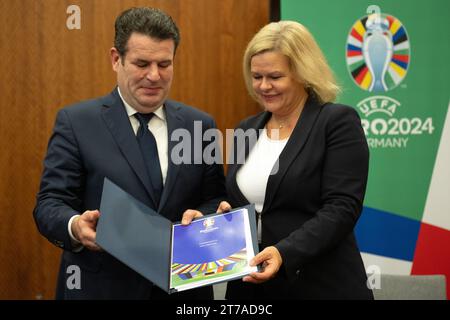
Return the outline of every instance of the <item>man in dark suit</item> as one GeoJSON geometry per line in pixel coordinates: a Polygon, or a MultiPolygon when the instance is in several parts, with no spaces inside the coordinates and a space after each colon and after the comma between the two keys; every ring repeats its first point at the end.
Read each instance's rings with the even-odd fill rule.
{"type": "MultiPolygon", "coordinates": [[[[59,111],[44,163],[44,170],[34,215],[39,230],[49,241],[64,249],[60,266],[56,297],[62,299],[147,299],[170,298],[167,294],[101,249],[96,243],[96,225],[100,215],[99,208],[104,178],[106,177],[140,201],[172,221],[181,220],[183,216],[190,219],[215,210],[224,193],[223,167],[218,164],[208,164],[197,159],[200,155],[193,153],[190,160],[178,165],[174,148],[178,143],[169,139],[177,129],[190,133],[193,146],[194,128],[204,131],[215,127],[215,122],[210,116],[191,107],[167,99],[172,84],[174,55],[179,42],[178,28],[169,16],[159,10],[148,8],[133,8],[122,13],[117,19],[115,25],[115,43],[111,51],[112,67],[117,74],[118,86],[109,95],[67,107],[59,111]],[[79,268],[81,285],[75,286],[68,285],[74,265],[79,268]]],[[[176,298],[212,298],[212,287],[205,287],[169,296],[176,298]]],[[[202,151],[207,146],[202,142],[202,151]]]]}

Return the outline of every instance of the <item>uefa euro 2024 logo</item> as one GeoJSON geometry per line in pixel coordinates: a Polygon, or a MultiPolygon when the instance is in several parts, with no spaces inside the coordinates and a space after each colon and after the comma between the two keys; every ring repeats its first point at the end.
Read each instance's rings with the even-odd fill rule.
{"type": "Polygon", "coordinates": [[[397,117],[395,113],[402,106],[399,100],[386,96],[387,92],[398,86],[404,79],[410,65],[410,47],[409,38],[405,27],[397,18],[390,14],[382,14],[380,7],[371,4],[367,9],[367,15],[357,20],[351,28],[347,38],[346,53],[346,63],[351,77],[356,85],[372,95],[360,101],[356,106],[362,118],[361,122],[370,148],[406,148],[411,137],[415,139],[419,136],[434,134],[433,117],[403,116],[397,117]]]}
{"type": "Polygon", "coordinates": [[[350,31],[347,39],[346,54],[346,58],[348,69],[355,83],[362,89],[371,92],[377,93],[386,92],[394,88],[402,82],[406,75],[410,61],[410,48],[408,35],[404,26],[398,19],[391,15],[381,14],[379,11],[365,16],[355,22],[350,31]]]}
{"type": "Polygon", "coordinates": [[[204,229],[209,229],[213,227],[215,222],[213,218],[208,218],[203,221],[203,226],[206,228],[204,229]]]}

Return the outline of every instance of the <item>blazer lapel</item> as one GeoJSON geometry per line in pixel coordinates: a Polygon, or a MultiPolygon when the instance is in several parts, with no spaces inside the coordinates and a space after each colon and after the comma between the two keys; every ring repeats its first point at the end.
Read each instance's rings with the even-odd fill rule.
{"type": "MultiPolygon", "coordinates": [[[[245,140],[245,148],[244,163],[242,157],[236,155],[243,150],[237,150],[236,140],[234,142],[233,147],[235,156],[232,160],[234,164],[228,167],[229,170],[227,175],[227,179],[231,186],[228,190],[228,192],[232,193],[233,198],[237,199],[239,205],[247,204],[248,201],[241,191],[237,184],[236,176],[238,171],[247,160],[249,154],[255,145],[251,145],[249,140],[247,137],[245,140]]],[[[261,115],[257,117],[255,122],[250,124],[247,127],[239,128],[245,130],[251,129],[256,130],[257,139],[259,137],[259,130],[264,128],[265,125],[270,118],[272,113],[266,111],[266,112],[261,113],[261,115]]]]}
{"type": "Polygon", "coordinates": [[[306,142],[321,109],[315,98],[310,95],[307,101],[299,119],[285,147],[281,153],[279,159],[279,166],[278,171],[276,174],[269,176],[267,185],[263,210],[264,213],[269,208],[278,188],[290,165],[298,156],[306,142]]]}
{"type": "Polygon", "coordinates": [[[171,135],[173,131],[179,128],[185,128],[185,122],[183,118],[178,115],[177,111],[179,107],[173,106],[169,101],[165,101],[165,108],[166,118],[168,133],[168,168],[166,180],[159,206],[159,211],[161,211],[165,204],[176,182],[177,176],[181,165],[175,165],[171,159],[171,155],[173,147],[179,142],[173,141],[172,142],[171,135]]]}
{"type": "Polygon", "coordinates": [[[106,107],[102,109],[102,116],[105,122],[117,143],[124,156],[142,183],[153,202],[155,208],[156,208],[153,190],[140,149],[124,106],[122,101],[116,89],[110,95],[105,98],[103,105],[106,107]]]}

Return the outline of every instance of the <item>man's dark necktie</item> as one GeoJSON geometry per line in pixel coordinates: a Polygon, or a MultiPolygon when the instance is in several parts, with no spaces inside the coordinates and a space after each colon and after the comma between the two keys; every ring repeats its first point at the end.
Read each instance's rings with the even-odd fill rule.
{"type": "Polygon", "coordinates": [[[160,164],[158,155],[158,151],[156,142],[155,138],[148,128],[148,123],[155,113],[144,114],[140,113],[136,113],[135,116],[138,120],[140,124],[139,128],[137,132],[137,140],[141,150],[154,191],[155,198],[157,207],[159,203],[163,188],[163,184],[160,164]]]}

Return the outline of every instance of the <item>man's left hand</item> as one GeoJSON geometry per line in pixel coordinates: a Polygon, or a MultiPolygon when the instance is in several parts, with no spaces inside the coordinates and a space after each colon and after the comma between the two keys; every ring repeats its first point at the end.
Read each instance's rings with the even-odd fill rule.
{"type": "Polygon", "coordinates": [[[189,225],[192,221],[193,219],[198,218],[203,216],[203,215],[200,211],[196,210],[188,209],[183,214],[181,223],[183,224],[181,225],[189,225]]]}

